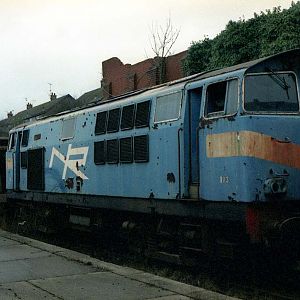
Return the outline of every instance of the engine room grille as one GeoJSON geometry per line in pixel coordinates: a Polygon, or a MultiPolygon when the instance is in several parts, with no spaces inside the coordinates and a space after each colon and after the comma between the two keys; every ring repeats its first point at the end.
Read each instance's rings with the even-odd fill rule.
{"type": "Polygon", "coordinates": [[[28,157],[27,178],[27,188],[30,190],[44,190],[45,186],[44,179],[44,153],[45,149],[44,148],[40,148],[38,149],[28,150],[27,152],[28,157]]]}
{"type": "Polygon", "coordinates": [[[134,158],[135,162],[148,162],[149,160],[149,144],[148,135],[143,135],[141,136],[135,136],[134,139],[134,158]]]}
{"type": "Polygon", "coordinates": [[[94,163],[97,164],[105,164],[106,153],[105,152],[105,141],[94,142],[94,163]]]}
{"type": "Polygon", "coordinates": [[[137,104],[135,120],[135,127],[139,128],[140,127],[145,127],[149,126],[150,105],[150,101],[146,101],[137,104]]]}
{"type": "Polygon", "coordinates": [[[128,138],[124,138],[120,139],[120,162],[127,163],[131,163],[133,160],[133,152],[132,141],[132,137],[126,137],[128,138]]]}
{"type": "Polygon", "coordinates": [[[134,124],[133,125],[134,117],[134,105],[131,105],[123,107],[122,111],[121,126],[121,130],[123,130],[132,129],[134,124]]]}
{"type": "Polygon", "coordinates": [[[119,144],[117,139],[112,139],[114,140],[108,140],[107,143],[107,162],[110,163],[118,163],[119,159],[119,144]]]}
{"type": "Polygon", "coordinates": [[[28,160],[28,156],[27,151],[23,151],[25,152],[21,152],[20,154],[21,168],[26,169],[27,167],[28,160]]]}
{"type": "Polygon", "coordinates": [[[105,110],[104,112],[100,112],[97,114],[95,130],[95,134],[98,135],[106,133],[106,127],[107,113],[105,110]]]}
{"type": "Polygon", "coordinates": [[[119,130],[120,114],[120,108],[118,108],[116,109],[110,110],[109,113],[107,129],[107,132],[117,132],[119,130]]]}

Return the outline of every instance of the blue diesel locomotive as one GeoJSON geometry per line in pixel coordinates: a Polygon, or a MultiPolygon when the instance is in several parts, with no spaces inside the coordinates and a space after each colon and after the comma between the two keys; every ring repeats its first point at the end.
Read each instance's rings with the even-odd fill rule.
{"type": "Polygon", "coordinates": [[[6,156],[6,181],[8,202],[18,208],[18,213],[26,219],[34,211],[41,221],[37,226],[53,223],[58,226],[58,220],[99,230],[115,228],[125,232],[136,233],[145,249],[151,248],[157,255],[179,259],[186,254],[206,253],[211,255],[232,256],[236,250],[247,245],[279,246],[289,250],[293,254],[299,254],[300,204],[300,137],[298,133],[300,124],[299,103],[300,50],[297,49],[223,69],[202,73],[148,89],[120,96],[83,109],[66,112],[17,127],[10,131],[9,147],[6,156]]]}

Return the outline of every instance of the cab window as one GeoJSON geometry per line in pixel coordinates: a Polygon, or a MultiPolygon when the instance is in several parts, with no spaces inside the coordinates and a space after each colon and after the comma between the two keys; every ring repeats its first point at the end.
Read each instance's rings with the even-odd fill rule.
{"type": "Polygon", "coordinates": [[[26,147],[28,146],[29,136],[29,130],[24,130],[23,132],[22,139],[21,143],[22,147],[26,147]]]}
{"type": "Polygon", "coordinates": [[[244,107],[247,112],[262,113],[294,113],[299,112],[299,106],[296,75],[290,72],[275,72],[270,69],[270,73],[262,74],[252,74],[245,76],[245,82],[244,107]]]}
{"type": "Polygon", "coordinates": [[[16,134],[15,132],[11,134],[10,133],[9,144],[9,150],[11,150],[15,148],[15,144],[16,134]]]}
{"type": "Polygon", "coordinates": [[[238,79],[233,79],[231,80],[219,82],[212,84],[207,87],[206,96],[206,100],[205,115],[207,118],[233,114],[237,111],[238,99],[238,79]]]}

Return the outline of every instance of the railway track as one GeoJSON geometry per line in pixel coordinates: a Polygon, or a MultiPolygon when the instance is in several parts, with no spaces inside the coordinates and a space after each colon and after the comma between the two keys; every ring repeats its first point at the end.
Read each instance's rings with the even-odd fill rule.
{"type": "Polygon", "coordinates": [[[232,296],[238,297],[242,299],[261,299],[268,300],[279,299],[281,300],[300,299],[300,274],[299,269],[295,269],[283,272],[282,270],[272,269],[262,265],[253,270],[245,262],[237,263],[223,261],[211,262],[204,258],[198,265],[190,267],[174,265],[167,263],[147,258],[141,253],[130,247],[124,240],[108,238],[102,240],[96,239],[92,233],[75,230],[66,230],[64,233],[47,235],[39,232],[27,232],[25,224],[19,224],[8,228],[4,228],[17,233],[52,244],[67,248],[90,255],[99,259],[144,270],[149,272],[197,286],[232,296]]]}

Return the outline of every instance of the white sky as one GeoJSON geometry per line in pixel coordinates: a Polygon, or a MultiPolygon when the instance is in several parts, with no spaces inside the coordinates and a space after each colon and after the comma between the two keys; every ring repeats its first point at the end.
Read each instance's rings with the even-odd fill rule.
{"type": "Polygon", "coordinates": [[[181,0],[49,0],[0,0],[0,119],[5,118],[7,111],[12,110],[16,113],[26,108],[25,98],[35,106],[49,99],[49,83],[53,84],[52,89],[60,96],[70,93],[75,99],[85,92],[99,87],[101,76],[101,62],[116,55],[125,63],[135,63],[153,56],[149,42],[149,33],[152,23],[164,24],[170,14],[174,27],[181,29],[179,37],[174,47],[174,54],[187,49],[192,41],[198,41],[207,35],[211,38],[221,31],[229,20],[237,20],[242,17],[249,19],[254,13],[276,6],[286,8],[290,6],[291,0],[181,0]]]}

